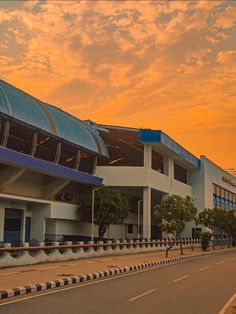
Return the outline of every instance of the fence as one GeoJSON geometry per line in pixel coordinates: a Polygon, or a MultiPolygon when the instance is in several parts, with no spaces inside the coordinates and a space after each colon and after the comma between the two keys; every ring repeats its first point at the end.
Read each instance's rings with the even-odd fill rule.
{"type": "MultiPolygon", "coordinates": [[[[83,241],[74,243],[70,242],[58,243],[60,242],[53,242],[53,245],[45,245],[45,242],[39,242],[38,245],[33,246],[29,246],[29,243],[24,243],[24,245],[20,247],[12,247],[11,244],[5,243],[4,247],[0,247],[0,267],[20,266],[40,263],[51,262],[65,261],[84,258],[130,254],[166,250],[167,247],[172,246],[172,250],[179,248],[180,242],[172,239],[164,239],[160,240],[143,240],[141,241],[137,240],[107,241],[108,242],[99,241],[95,243],[91,241],[85,244],[83,241]]],[[[182,244],[184,248],[196,246],[195,247],[200,246],[201,240],[194,240],[190,238],[182,238],[182,244]]]]}

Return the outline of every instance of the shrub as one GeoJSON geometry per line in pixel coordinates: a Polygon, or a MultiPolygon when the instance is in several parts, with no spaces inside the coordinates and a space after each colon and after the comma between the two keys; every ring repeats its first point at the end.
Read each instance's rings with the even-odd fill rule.
{"type": "Polygon", "coordinates": [[[205,232],[201,234],[201,246],[203,251],[205,251],[209,248],[210,242],[212,235],[210,232],[205,232]]]}

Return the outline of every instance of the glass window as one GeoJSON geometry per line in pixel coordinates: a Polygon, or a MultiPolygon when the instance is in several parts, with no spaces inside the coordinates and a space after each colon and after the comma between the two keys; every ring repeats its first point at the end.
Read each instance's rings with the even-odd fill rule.
{"type": "Polygon", "coordinates": [[[174,179],[175,179],[186,184],[187,184],[187,170],[180,166],[176,164],[174,164],[174,179]]]}
{"type": "Polygon", "coordinates": [[[218,186],[216,186],[216,195],[219,196],[220,196],[220,187],[218,186]]]}
{"type": "Polygon", "coordinates": [[[157,152],[153,150],[152,151],[152,169],[153,169],[161,173],[165,172],[164,171],[164,157],[160,154],[157,152]]]}
{"type": "Polygon", "coordinates": [[[220,188],[220,196],[224,198],[225,196],[225,190],[222,188],[220,188]]]}
{"type": "Polygon", "coordinates": [[[127,230],[129,234],[133,233],[133,224],[128,224],[128,230],[127,230]]]}

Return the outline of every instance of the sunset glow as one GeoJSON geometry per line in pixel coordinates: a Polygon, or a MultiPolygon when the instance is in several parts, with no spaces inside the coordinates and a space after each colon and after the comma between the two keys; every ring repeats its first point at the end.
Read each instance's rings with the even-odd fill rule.
{"type": "Polygon", "coordinates": [[[236,1],[80,1],[0,1],[0,64],[1,74],[0,78],[42,100],[65,110],[81,119],[90,119],[98,123],[147,128],[161,129],[195,155],[205,155],[223,168],[236,168],[236,1]]]}

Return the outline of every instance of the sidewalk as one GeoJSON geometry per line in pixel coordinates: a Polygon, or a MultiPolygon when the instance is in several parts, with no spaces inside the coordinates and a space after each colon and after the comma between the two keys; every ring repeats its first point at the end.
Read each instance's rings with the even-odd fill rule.
{"type": "MultiPolygon", "coordinates": [[[[28,285],[33,285],[37,283],[60,279],[65,277],[76,276],[113,269],[117,267],[124,267],[126,266],[165,259],[165,251],[160,251],[158,252],[150,252],[137,254],[117,256],[104,257],[85,259],[69,261],[65,262],[47,263],[27,266],[15,267],[0,269],[0,291],[2,290],[11,289],[28,285]]],[[[193,252],[191,249],[184,249],[184,256],[193,256],[201,254],[204,254],[200,248],[195,248],[193,252]]],[[[180,250],[176,250],[174,251],[169,251],[169,258],[180,256],[180,250]]],[[[211,252],[222,252],[222,249],[217,249],[211,252]]]]}

